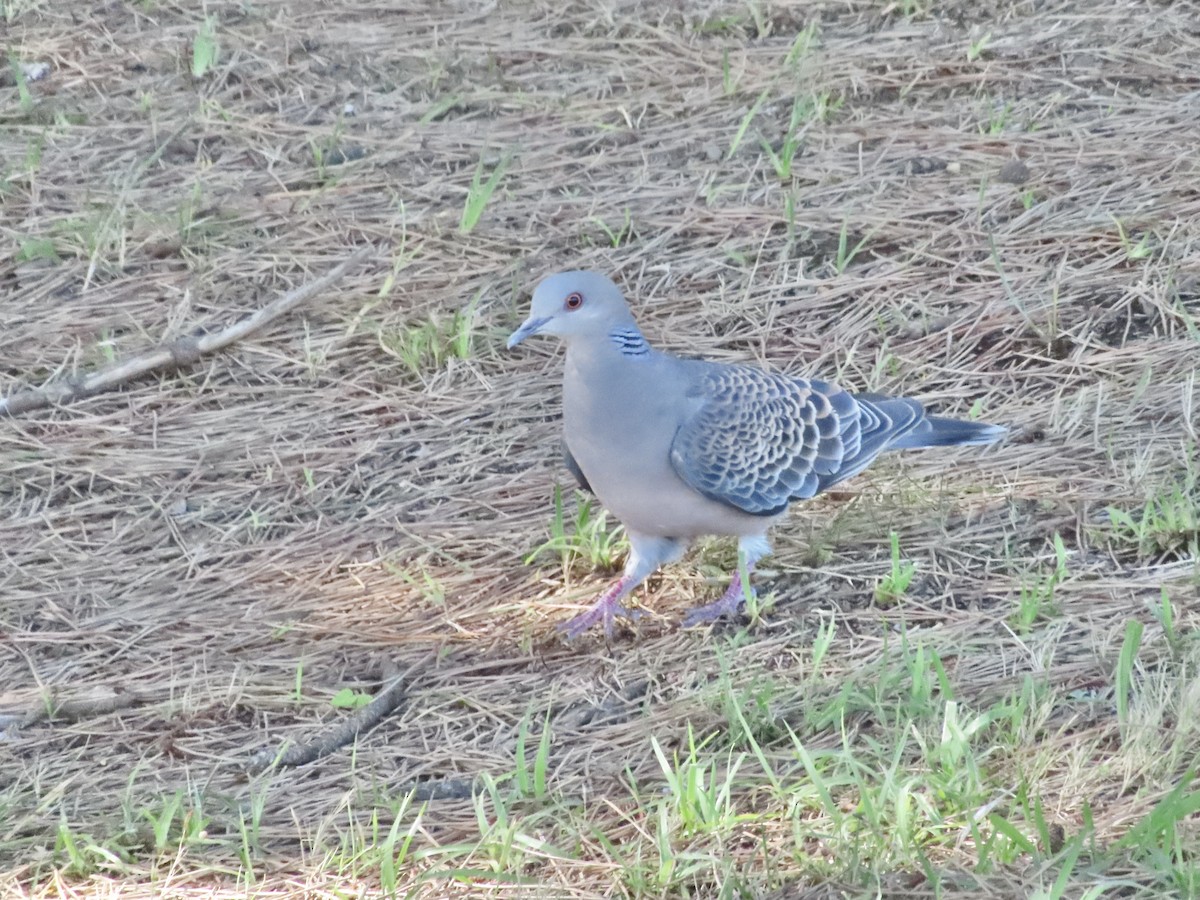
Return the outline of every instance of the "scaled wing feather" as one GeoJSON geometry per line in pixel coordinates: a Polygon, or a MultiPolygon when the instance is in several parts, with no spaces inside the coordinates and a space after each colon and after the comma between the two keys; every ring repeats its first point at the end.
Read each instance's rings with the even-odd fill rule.
{"type": "Polygon", "coordinates": [[[852,396],[837,386],[818,381],[790,377],[745,366],[709,366],[701,369],[689,396],[697,411],[679,428],[671,448],[671,464],[682,479],[703,495],[759,516],[780,513],[792,499],[810,498],[837,479],[847,457],[859,455],[861,439],[858,408],[852,396]]]}

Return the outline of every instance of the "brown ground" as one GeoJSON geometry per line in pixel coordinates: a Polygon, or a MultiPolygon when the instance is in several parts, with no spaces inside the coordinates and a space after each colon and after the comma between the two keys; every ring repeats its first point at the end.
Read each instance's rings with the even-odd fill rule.
{"type": "MultiPolygon", "coordinates": [[[[1087,802],[1101,841],[1115,840],[1174,784],[1191,759],[1152,764],[1186,729],[1166,679],[1161,715],[1133,742],[1112,714],[1114,669],[1130,619],[1145,623],[1137,673],[1151,679],[1172,653],[1152,606],[1166,587],[1185,636],[1198,615],[1194,520],[1140,546],[1109,525],[1108,505],[1135,513],[1174,484],[1195,497],[1200,211],[1200,29],[1191,4],[1042,2],[624,3],[208,3],[222,55],[200,79],[189,74],[200,15],[188,4],[6,2],[5,44],[15,60],[51,64],[23,102],[10,71],[0,85],[0,394],[89,371],[187,333],[225,326],[371,243],[377,250],[334,289],[227,352],[104,395],[0,421],[0,894],[237,892],[250,859],[259,893],[356,891],[379,876],[330,861],[378,812],[385,828],[413,784],[430,797],[414,846],[425,851],[400,879],[425,897],[482,891],[491,878],[412,880],[446,868],[528,876],[546,896],[715,895],[721,873],[706,869],[646,892],[609,866],[606,846],[654,846],[654,822],[631,815],[630,778],[650,792],[662,775],[649,736],[668,749],[731,725],[711,685],[775,683],[771,714],[812,746],[839,746],[839,725],[805,725],[804,712],[886,656],[903,627],[937,649],[960,703],[978,709],[1018,691],[1030,673],[1062,703],[1022,753],[1046,760],[1034,785],[1051,819],[1075,831],[1087,802]],[[856,389],[903,391],[960,416],[973,406],[1015,434],[997,449],[909,454],[795,511],[762,584],[777,600],[760,627],[679,631],[682,610],[719,589],[710,577],[731,555],[718,541],[663,572],[639,598],[654,614],[614,639],[562,643],[553,628],[605,583],[610,573],[526,555],[546,540],[555,483],[568,484],[557,458],[559,349],[549,340],[503,351],[538,276],[567,266],[607,270],[626,287],[650,340],[680,352],[823,374],[856,389]],[[581,820],[564,858],[528,853],[517,867],[454,848],[481,841],[471,782],[511,773],[520,726],[550,719],[552,790],[581,820]],[[374,693],[387,666],[411,671],[405,704],[361,741],[307,766],[249,777],[252,752],[314,737],[346,714],[329,703],[341,688],[374,693]],[[208,839],[165,861],[146,850],[147,814],[177,793],[204,806],[208,839]],[[399,349],[416,328],[472,315],[471,354],[407,367],[399,349]],[[792,177],[780,182],[759,139],[780,148],[795,96],[828,98],[828,116],[808,119],[792,177]],[[1052,612],[1025,630],[1012,625],[1021,589],[1054,570],[1054,533],[1069,553],[1052,612]],[[479,161],[509,164],[477,227],[460,233],[462,207],[479,161]],[[891,529],[919,575],[902,603],[876,604],[873,588],[888,572],[891,529]],[[835,630],[819,683],[794,687],[821,625],[835,630]],[[63,830],[114,853],[71,868],[63,830]],[[808,50],[796,34],[816,22],[808,50]]],[[[785,884],[876,890],[833,863],[807,867],[782,810],[772,826],[722,843],[749,897],[785,884]]],[[[962,887],[962,894],[1025,894],[1038,868],[1026,859],[962,887]]],[[[802,779],[788,738],[762,741],[777,770],[802,779]]],[[[972,869],[970,842],[930,850],[947,872],[972,869]]],[[[920,895],[922,874],[886,884],[920,895]]]]}

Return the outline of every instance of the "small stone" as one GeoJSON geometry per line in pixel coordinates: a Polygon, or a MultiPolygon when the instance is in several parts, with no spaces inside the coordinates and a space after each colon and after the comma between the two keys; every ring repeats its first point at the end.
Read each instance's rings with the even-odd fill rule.
{"type": "Polygon", "coordinates": [[[325,153],[322,162],[328,166],[339,166],[362,159],[367,155],[367,150],[363,147],[358,145],[345,148],[334,148],[325,153]]]}
{"type": "Polygon", "coordinates": [[[27,81],[32,82],[38,81],[46,77],[50,71],[50,64],[43,62],[37,62],[35,63],[20,63],[19,66],[24,77],[27,81]]]}
{"type": "Polygon", "coordinates": [[[1005,163],[998,174],[997,179],[999,182],[1017,185],[1021,184],[1028,180],[1031,173],[1027,166],[1020,159],[1012,159],[1005,163]]]}
{"type": "Polygon", "coordinates": [[[915,156],[902,161],[901,166],[902,173],[907,176],[931,174],[948,168],[948,164],[943,160],[935,157],[915,156]]]}
{"type": "Polygon", "coordinates": [[[1065,830],[1061,824],[1052,823],[1047,830],[1047,845],[1042,848],[1044,852],[1055,854],[1059,852],[1065,844],[1066,839],[1065,830]]]}

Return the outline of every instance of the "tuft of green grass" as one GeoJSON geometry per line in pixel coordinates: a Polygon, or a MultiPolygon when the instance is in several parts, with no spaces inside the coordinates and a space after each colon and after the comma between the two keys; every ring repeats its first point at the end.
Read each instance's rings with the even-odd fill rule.
{"type": "MultiPolygon", "coordinates": [[[[34,174],[41,168],[46,138],[45,134],[39,134],[30,138],[27,144],[21,170],[28,174],[34,174]]],[[[0,197],[4,196],[0,191],[0,197]]]]}
{"type": "Polygon", "coordinates": [[[351,857],[350,867],[355,875],[377,874],[384,895],[390,897],[397,896],[398,889],[408,881],[403,877],[412,851],[412,846],[420,828],[424,807],[415,815],[411,822],[405,823],[412,796],[406,798],[392,816],[391,824],[384,830],[379,808],[372,809],[368,838],[362,841],[358,853],[351,857]]]}
{"type": "Polygon", "coordinates": [[[1152,237],[1151,232],[1144,232],[1135,244],[1124,224],[1115,215],[1111,216],[1118,233],[1118,237],[1128,262],[1139,262],[1152,256],[1154,251],[1151,245],[1152,237]]]}
{"type": "Polygon", "coordinates": [[[733,75],[728,48],[722,51],[722,86],[723,94],[727,97],[731,96],[736,92],[738,84],[738,79],[733,75]]]}
{"type": "Polygon", "coordinates": [[[407,583],[415,586],[419,589],[424,600],[437,607],[445,607],[446,601],[445,587],[439,579],[423,565],[419,567],[419,575],[398,567],[389,561],[384,564],[387,569],[407,583]]]}
{"type": "Polygon", "coordinates": [[[898,532],[892,531],[889,536],[891,551],[891,568],[889,573],[880,579],[874,590],[875,601],[879,604],[885,606],[893,605],[904,597],[916,573],[916,565],[910,561],[901,559],[898,532]]]}
{"type": "Polygon", "coordinates": [[[526,880],[520,876],[533,857],[553,857],[564,858],[566,854],[538,835],[530,826],[537,826],[535,817],[526,817],[501,787],[501,782],[485,771],[479,777],[484,789],[474,794],[473,803],[479,839],[470,849],[471,869],[452,869],[437,873],[441,877],[473,881],[482,876],[493,876],[503,873],[509,877],[505,880],[526,880]]]}
{"type": "Polygon", "coordinates": [[[56,836],[54,851],[63,872],[70,877],[86,878],[99,872],[119,873],[125,870],[131,858],[129,852],[115,842],[98,840],[90,833],[74,830],[64,817],[60,822],[56,836]]]}
{"type": "Polygon", "coordinates": [[[1134,668],[1141,642],[1144,627],[1141,622],[1131,618],[1126,624],[1125,634],[1115,673],[1115,694],[1118,722],[1123,726],[1129,726],[1129,703],[1134,681],[1134,668]]]}
{"type": "Polygon", "coordinates": [[[768,673],[757,673],[747,676],[737,672],[734,664],[730,660],[730,654],[747,645],[749,638],[746,630],[740,630],[730,639],[727,650],[723,647],[718,653],[719,670],[708,705],[724,719],[720,745],[734,749],[752,748],[756,744],[771,743],[781,738],[785,733],[779,713],[779,702],[783,692],[781,685],[768,673]]]}
{"type": "Polygon", "coordinates": [[[264,788],[253,790],[247,802],[238,806],[236,824],[237,855],[247,882],[253,884],[256,879],[255,873],[261,871],[258,864],[263,855],[263,849],[261,837],[262,824],[269,792],[264,788]]]}
{"type": "Polygon", "coordinates": [[[976,61],[986,50],[992,37],[991,32],[986,32],[969,44],[966,53],[967,60],[970,62],[976,61]]]}
{"type": "Polygon", "coordinates": [[[528,752],[530,717],[523,719],[518,728],[514,758],[514,769],[512,779],[517,796],[521,799],[543,801],[549,797],[548,783],[549,755],[553,737],[550,722],[549,711],[543,720],[541,733],[531,762],[528,752]]]}
{"type": "Polygon", "coordinates": [[[874,232],[869,232],[851,248],[849,242],[848,223],[844,222],[840,230],[836,255],[834,264],[837,275],[842,275],[848,267],[863,249],[872,236],[874,232]]]}
{"type": "MultiPolygon", "coordinates": [[[[1183,862],[1192,854],[1182,846],[1186,835],[1179,827],[1192,820],[1200,810],[1200,791],[1191,790],[1196,776],[1196,769],[1192,768],[1186,772],[1175,787],[1158,801],[1143,818],[1134,824],[1116,843],[1113,849],[1158,854],[1183,862]]],[[[1191,875],[1194,883],[1197,874],[1193,868],[1191,875]]]]}
{"type": "Polygon", "coordinates": [[[150,825],[153,852],[159,855],[175,855],[190,848],[214,843],[207,834],[211,818],[204,812],[200,797],[178,790],[171,794],[160,797],[138,810],[138,815],[150,825]]]}
{"type": "Polygon", "coordinates": [[[424,805],[414,812],[412,791],[397,800],[382,792],[373,798],[370,816],[364,820],[349,803],[338,808],[345,820],[324,822],[318,831],[332,833],[337,844],[323,836],[310,842],[309,851],[318,854],[319,870],[330,872],[340,879],[378,878],[382,895],[390,898],[404,895],[399,892],[402,886],[411,884],[410,867],[417,853],[414,845],[420,833],[425,809],[424,805]]]}
{"type": "Polygon", "coordinates": [[[450,359],[470,359],[473,352],[477,305],[482,292],[476,293],[466,307],[453,313],[449,319],[433,315],[426,320],[408,326],[395,332],[378,331],[378,340],[382,349],[402,362],[411,374],[419,377],[428,371],[439,371],[450,359]]]}
{"type": "Polygon", "coordinates": [[[304,661],[302,659],[297,662],[293,682],[293,698],[296,703],[302,702],[303,698],[303,681],[304,661]]]}
{"type": "Polygon", "coordinates": [[[897,10],[902,17],[910,19],[926,18],[930,13],[931,3],[927,0],[899,0],[890,6],[885,11],[897,10]]]}
{"type": "Polygon", "coordinates": [[[659,814],[667,819],[665,823],[674,837],[687,839],[699,835],[721,838],[757,818],[752,814],[739,812],[734,797],[738,772],[746,758],[745,754],[730,752],[720,765],[717,756],[703,752],[713,735],[698,743],[693,729],[688,726],[686,754],[681,758],[677,752],[669,758],[655,735],[650,735],[650,744],[665,781],[665,798],[659,803],[659,814]]]}
{"type": "Polygon", "coordinates": [[[18,109],[23,117],[28,117],[34,110],[34,101],[25,74],[16,56],[10,52],[8,58],[11,73],[17,88],[18,96],[18,109]]]}
{"type": "Polygon", "coordinates": [[[722,35],[736,32],[742,29],[746,22],[746,15],[721,15],[704,19],[698,22],[692,28],[697,34],[708,35],[722,35]]]}
{"type": "Polygon", "coordinates": [[[802,60],[806,59],[818,42],[819,36],[819,19],[813,19],[808,25],[797,33],[785,59],[785,65],[795,73],[802,60]]]}
{"type": "Polygon", "coordinates": [[[1060,534],[1056,532],[1052,540],[1055,558],[1054,568],[1049,573],[1037,573],[1023,578],[1019,589],[1017,609],[1009,619],[1018,633],[1026,634],[1038,622],[1056,614],[1055,596],[1057,586],[1064,581],[1068,573],[1068,560],[1066,548],[1060,534]]]}
{"type": "Polygon", "coordinates": [[[485,164],[482,155],[475,169],[461,216],[459,227],[459,234],[467,235],[476,227],[487,205],[505,173],[511,161],[511,154],[505,153],[484,180],[485,164]]]}
{"type": "Polygon", "coordinates": [[[760,144],[765,152],[778,179],[782,182],[791,182],[795,158],[802,145],[802,138],[798,126],[797,112],[800,105],[800,97],[794,101],[792,115],[779,150],[775,150],[765,138],[760,137],[760,144]]]}
{"type": "Polygon", "coordinates": [[[591,217],[588,221],[598,227],[603,233],[613,249],[617,249],[629,243],[635,235],[632,223],[632,216],[630,208],[626,206],[624,210],[624,216],[622,224],[615,229],[611,227],[602,219],[598,217],[591,217]]]}
{"type": "Polygon", "coordinates": [[[765,88],[759,95],[755,101],[743,116],[740,121],[725,157],[727,161],[732,158],[740,147],[746,133],[769,94],[769,88],[765,88]]]}
{"type": "Polygon", "coordinates": [[[565,578],[577,563],[581,563],[589,570],[598,568],[611,569],[627,550],[627,545],[621,525],[609,527],[606,513],[591,496],[582,491],[576,491],[576,509],[573,521],[568,529],[561,486],[554,489],[554,511],[549,527],[549,539],[526,556],[525,561],[526,566],[543,554],[557,554],[561,561],[565,578]]]}
{"type": "Polygon", "coordinates": [[[207,15],[200,25],[193,40],[191,72],[193,77],[197,79],[203,78],[218,62],[220,53],[220,47],[216,35],[219,18],[215,15],[207,15]]]}
{"type": "Polygon", "coordinates": [[[437,100],[419,119],[419,124],[423,126],[441,118],[461,103],[463,95],[459,93],[453,93],[444,96],[437,100]]]}
{"type": "Polygon", "coordinates": [[[1149,497],[1145,505],[1139,509],[1128,511],[1111,506],[1107,508],[1110,528],[1109,537],[1114,544],[1132,547],[1141,558],[1180,553],[1195,556],[1200,553],[1200,501],[1195,484],[1190,477],[1184,483],[1165,486],[1149,497]]]}
{"type": "Polygon", "coordinates": [[[1164,636],[1170,649],[1176,653],[1182,648],[1181,636],[1177,628],[1176,623],[1174,608],[1166,586],[1161,587],[1159,602],[1151,606],[1152,613],[1163,629],[1164,636]]]}
{"type": "Polygon", "coordinates": [[[841,97],[835,98],[830,91],[794,97],[787,127],[777,151],[766,139],[760,136],[759,141],[778,179],[786,184],[791,181],[796,157],[803,144],[804,127],[809,124],[827,122],[844,101],[841,97]]]}
{"type": "MultiPolygon", "coordinates": [[[[1006,102],[1002,105],[993,107],[986,121],[982,122],[977,126],[979,133],[994,137],[1003,134],[1008,125],[1012,109],[1012,103],[1006,102]]],[[[986,188],[986,179],[981,186],[981,196],[986,188]]]]}

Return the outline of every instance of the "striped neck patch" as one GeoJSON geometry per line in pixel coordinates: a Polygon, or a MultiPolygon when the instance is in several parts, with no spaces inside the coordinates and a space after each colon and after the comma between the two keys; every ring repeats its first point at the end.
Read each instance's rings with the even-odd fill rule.
{"type": "Polygon", "coordinates": [[[649,345],[641,333],[634,327],[623,326],[610,332],[610,339],[623,355],[629,357],[645,356],[649,353],[649,345]]]}

